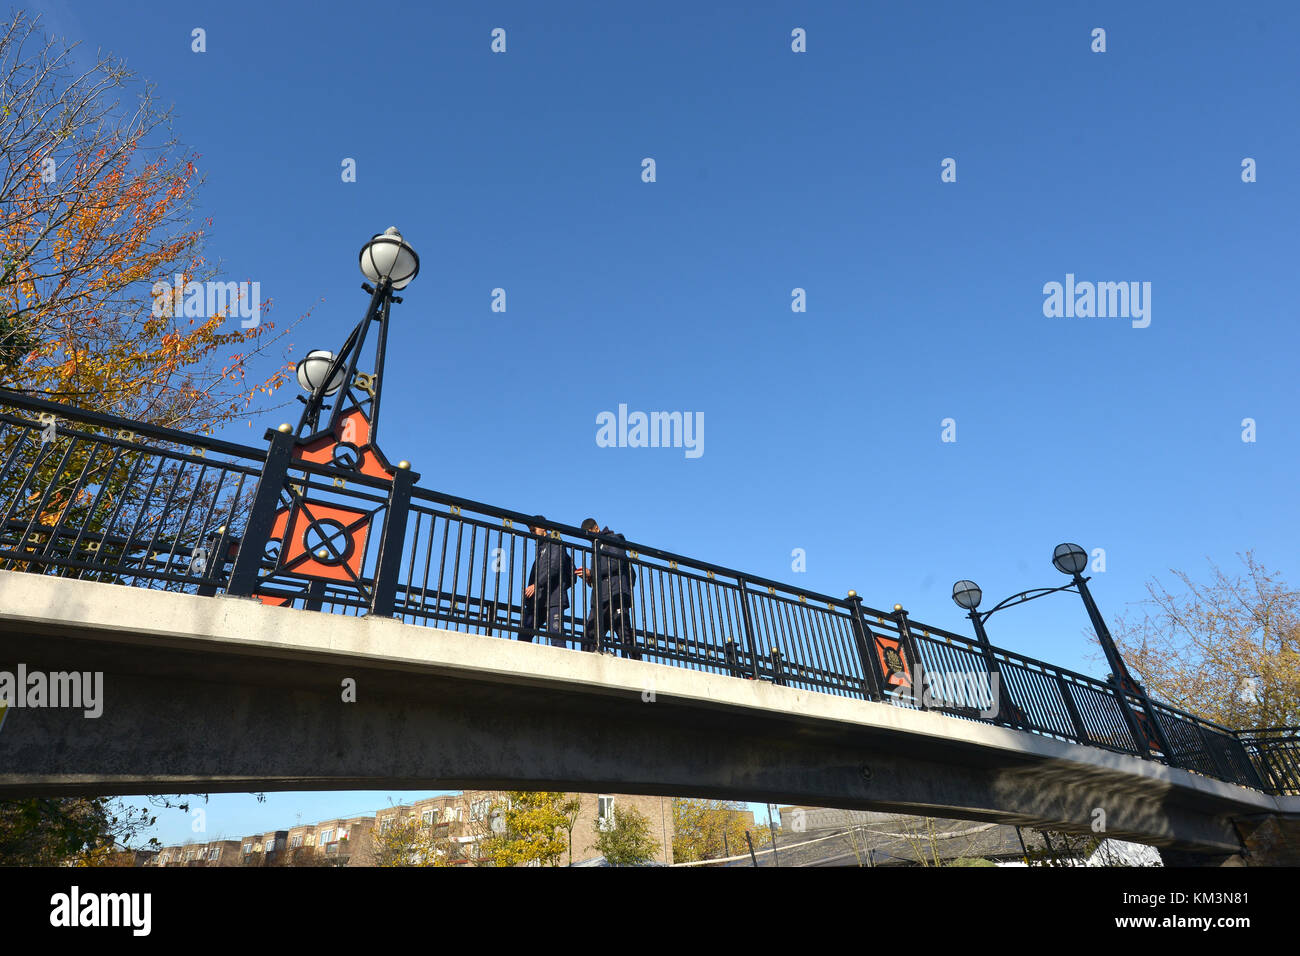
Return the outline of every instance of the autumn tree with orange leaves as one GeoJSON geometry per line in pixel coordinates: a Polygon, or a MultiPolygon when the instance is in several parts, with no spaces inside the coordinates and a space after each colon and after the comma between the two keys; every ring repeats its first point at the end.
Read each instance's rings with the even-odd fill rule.
{"type": "Polygon", "coordinates": [[[192,225],[198,177],[194,162],[170,136],[170,111],[159,110],[148,87],[133,94],[133,74],[108,54],[77,64],[71,47],[41,33],[36,20],[19,11],[0,27],[0,328],[0,388],[170,427],[203,431],[247,413],[260,394],[269,395],[286,380],[290,366],[281,355],[268,378],[255,378],[250,367],[284,336],[268,321],[245,323],[225,313],[185,318],[154,294],[155,284],[213,281],[218,271],[202,257],[203,230],[192,225]],[[121,103],[127,95],[136,98],[131,108],[121,103]]]}
{"type": "MultiPolygon", "coordinates": [[[[188,309],[156,308],[155,283],[214,281],[219,271],[203,257],[203,230],[195,226],[196,162],[170,136],[170,112],[157,108],[150,88],[139,89],[121,61],[105,55],[79,57],[63,41],[43,35],[38,19],[20,11],[0,21],[0,389],[188,431],[206,431],[245,414],[287,380],[288,362],[271,352],[285,333],[266,320],[248,326],[224,313],[195,315],[188,309]]],[[[0,490],[7,569],[79,573],[36,558],[41,549],[80,560],[104,537],[98,560],[111,570],[81,572],[94,580],[116,580],[110,566],[152,558],[135,537],[167,552],[200,544],[203,526],[181,527],[164,503],[178,494],[201,505],[239,495],[174,461],[158,465],[151,484],[130,479],[151,452],[126,442],[107,450],[68,439],[36,443],[22,428],[0,437],[0,459],[7,463],[0,490]],[[117,517],[134,514],[125,538],[117,517]],[[148,497],[152,486],[172,489],[168,496],[148,497]]],[[[0,799],[0,864],[113,863],[113,850],[138,845],[152,820],[120,811],[111,797],[0,799]]]]}

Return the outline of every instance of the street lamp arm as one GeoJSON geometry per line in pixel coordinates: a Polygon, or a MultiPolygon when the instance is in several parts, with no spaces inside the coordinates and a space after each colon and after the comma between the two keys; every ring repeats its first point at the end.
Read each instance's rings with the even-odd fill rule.
{"type": "Polygon", "coordinates": [[[987,611],[978,613],[981,623],[985,621],[994,613],[1000,610],[1060,591],[1077,590],[1074,583],[1052,588],[1037,588],[1018,593],[1006,599],[987,611]]]}

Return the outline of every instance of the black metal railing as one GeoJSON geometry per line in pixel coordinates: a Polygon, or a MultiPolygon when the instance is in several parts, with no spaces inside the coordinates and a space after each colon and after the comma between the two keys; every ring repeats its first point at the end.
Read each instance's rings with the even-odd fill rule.
{"type": "Polygon", "coordinates": [[[85,579],[172,590],[215,588],[222,582],[212,571],[220,565],[220,554],[241,532],[250,494],[261,473],[258,450],[106,416],[83,414],[51,403],[5,396],[6,410],[0,412],[0,568],[49,573],[85,579]]]}
{"type": "Polygon", "coordinates": [[[1276,727],[1233,732],[1234,737],[1241,743],[1263,779],[1264,789],[1272,793],[1292,795],[1300,795],[1300,727],[1276,727]]]}
{"type": "Polygon", "coordinates": [[[250,594],[272,604],[351,615],[376,614],[486,637],[547,641],[574,648],[618,651],[638,659],[864,700],[886,701],[1158,760],[1215,778],[1273,792],[1296,792],[1300,752],[1295,733],[1253,732],[1244,736],[1162,703],[1124,696],[1139,721],[1159,721],[1168,753],[1135,742],[1117,686],[911,619],[901,608],[885,611],[865,606],[860,598],[825,595],[637,543],[550,521],[537,536],[526,514],[416,487],[409,468],[386,477],[294,456],[294,436],[283,430],[269,433],[270,448],[260,449],[78,410],[0,390],[0,568],[197,594],[250,594]],[[541,550],[573,571],[557,631],[529,609],[528,578],[541,550]],[[624,588],[595,573],[584,581],[577,569],[599,569],[598,557],[627,575],[624,588]]]}
{"type": "MultiPolygon", "coordinates": [[[[546,639],[551,636],[536,627],[526,628],[523,619],[528,573],[543,541],[555,542],[574,568],[594,568],[597,547],[616,548],[635,583],[620,609],[631,618],[637,654],[643,659],[733,676],[754,678],[865,699],[867,695],[860,658],[849,653],[852,646],[852,616],[842,600],[797,590],[657,549],[588,534],[567,525],[548,522],[544,539],[531,532],[527,515],[452,496],[414,488],[394,611],[404,620],[492,636],[546,639]]],[[[598,578],[589,585],[575,580],[563,619],[563,644],[621,649],[617,634],[606,633],[607,602],[597,594],[603,582],[598,578]]]]}

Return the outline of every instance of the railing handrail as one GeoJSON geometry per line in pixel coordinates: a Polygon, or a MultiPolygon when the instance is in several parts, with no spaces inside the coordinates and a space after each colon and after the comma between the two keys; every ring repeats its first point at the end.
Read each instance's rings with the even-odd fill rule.
{"type": "Polygon", "coordinates": [[[1236,733],[1223,725],[1185,710],[1174,705],[1154,698],[1149,698],[1151,705],[1155,708],[1163,709],[1183,718],[1226,735],[1232,735],[1236,733]]]}
{"type": "MultiPolygon", "coordinates": [[[[1250,728],[1246,729],[1229,731],[1235,736],[1248,735],[1252,737],[1257,735],[1269,733],[1283,733],[1292,736],[1300,735],[1300,726],[1292,727],[1250,728]]],[[[1266,738],[1271,740],[1286,739],[1286,736],[1266,738]]]]}
{"type": "MultiPolygon", "coordinates": [[[[791,594],[801,595],[825,603],[832,603],[847,609],[848,603],[845,597],[837,597],[801,588],[796,588],[781,582],[629,540],[623,540],[583,530],[579,527],[548,519],[544,523],[549,530],[555,530],[575,538],[610,544],[666,561],[674,561],[764,587],[774,587],[791,594]]],[[[412,490],[412,499],[432,500],[442,504],[454,505],[498,518],[507,518],[527,528],[534,516],[452,494],[419,487],[412,490]]]]}
{"type": "Polygon", "coordinates": [[[228,454],[247,457],[257,461],[265,461],[267,453],[265,448],[259,448],[204,435],[189,433],[164,426],[156,425],[120,417],[109,413],[92,411],[37,398],[0,387],[0,403],[19,407],[28,406],[39,412],[48,412],[63,418],[85,422],[103,427],[129,431],[139,434],[146,434],[166,441],[184,445],[203,447],[228,454]]]}

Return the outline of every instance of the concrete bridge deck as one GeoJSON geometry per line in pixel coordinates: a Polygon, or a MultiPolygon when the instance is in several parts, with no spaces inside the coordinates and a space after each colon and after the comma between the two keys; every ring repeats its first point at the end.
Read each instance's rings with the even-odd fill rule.
{"type": "Polygon", "coordinates": [[[9,709],[0,732],[0,793],[53,795],[392,788],[483,788],[599,791],[721,798],[916,813],[1085,831],[1103,814],[1106,835],[1195,853],[1234,854],[1242,849],[1241,821],[1300,815],[1300,797],[1276,797],[1142,759],[967,720],[708,673],[401,623],[264,606],[255,600],[193,596],[16,572],[0,572],[0,671],[103,671],[103,713],[87,719],[80,709],[9,709]],[[347,680],[355,681],[355,702],[344,701],[347,680]]]}

